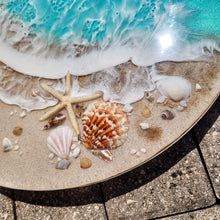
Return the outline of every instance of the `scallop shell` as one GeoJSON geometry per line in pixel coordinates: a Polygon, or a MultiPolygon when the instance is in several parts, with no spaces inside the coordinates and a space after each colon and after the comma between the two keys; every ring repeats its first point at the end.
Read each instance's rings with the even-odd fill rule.
{"type": "Polygon", "coordinates": [[[89,105],[89,106],[83,115],[83,135],[82,139],[84,144],[86,148],[91,149],[115,149],[126,141],[129,124],[128,117],[118,104],[107,101],[100,100],[96,102],[89,105]]]}
{"type": "Polygon", "coordinates": [[[61,126],[51,131],[47,139],[47,145],[50,151],[57,155],[59,157],[63,159],[69,157],[70,149],[72,142],[73,134],[72,130],[69,127],[65,126],[61,126]]]}

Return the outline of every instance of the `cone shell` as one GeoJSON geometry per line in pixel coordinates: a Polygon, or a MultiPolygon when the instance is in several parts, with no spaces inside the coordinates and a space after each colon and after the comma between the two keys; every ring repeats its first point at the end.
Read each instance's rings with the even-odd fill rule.
{"type": "Polygon", "coordinates": [[[73,133],[71,129],[69,127],[65,126],[60,126],[62,127],[59,127],[50,132],[50,133],[47,139],[47,145],[50,151],[57,155],[59,157],[63,159],[69,157],[70,149],[72,142],[73,133]]]}
{"type": "Polygon", "coordinates": [[[86,148],[91,149],[114,149],[124,143],[127,137],[128,127],[129,127],[129,123],[127,115],[121,108],[118,104],[106,101],[100,100],[89,105],[89,106],[83,115],[83,141],[86,148]]]}

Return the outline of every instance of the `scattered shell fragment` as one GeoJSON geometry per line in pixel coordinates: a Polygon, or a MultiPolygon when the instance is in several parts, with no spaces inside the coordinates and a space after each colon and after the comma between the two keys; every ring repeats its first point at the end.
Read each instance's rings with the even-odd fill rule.
{"type": "Polygon", "coordinates": [[[55,154],[62,159],[70,157],[69,156],[70,149],[72,142],[72,136],[73,132],[72,131],[69,127],[65,126],[61,126],[51,131],[47,139],[47,144],[48,148],[51,152],[55,154]]]}
{"type": "Polygon", "coordinates": [[[180,105],[185,108],[187,107],[187,102],[185,100],[181,100],[183,101],[180,101],[180,105]]]}
{"type": "Polygon", "coordinates": [[[201,84],[196,83],[196,91],[199,91],[203,88],[199,85],[201,84]]]}
{"type": "Polygon", "coordinates": [[[22,156],[23,154],[23,152],[21,150],[19,153],[19,156],[22,156]]]}
{"type": "Polygon", "coordinates": [[[118,104],[107,101],[99,100],[94,103],[90,104],[88,108],[83,115],[83,135],[82,140],[86,148],[91,149],[114,149],[118,147],[125,142],[127,138],[127,134],[129,125],[128,116],[121,108],[118,104]]]}
{"type": "Polygon", "coordinates": [[[10,116],[14,115],[14,114],[13,110],[11,113],[10,111],[10,116]]]}
{"type": "Polygon", "coordinates": [[[92,161],[88,158],[82,158],[80,161],[80,167],[84,169],[90,168],[92,165],[92,161]]]}
{"type": "Polygon", "coordinates": [[[145,93],[145,97],[149,102],[153,102],[154,101],[154,97],[151,93],[147,92],[145,93]]]}
{"type": "Polygon", "coordinates": [[[161,116],[162,119],[167,120],[172,120],[174,117],[175,116],[173,112],[172,111],[167,109],[167,110],[162,111],[161,116]]]}
{"type": "Polygon", "coordinates": [[[80,154],[81,151],[79,147],[77,147],[71,152],[70,153],[70,157],[72,157],[77,158],[80,154]]]}
{"type": "Polygon", "coordinates": [[[52,154],[48,154],[50,155],[48,156],[51,161],[54,157],[55,156],[54,153],[50,153],[52,154]]]}
{"type": "Polygon", "coordinates": [[[10,151],[12,149],[12,145],[11,141],[7,138],[5,137],[2,142],[3,151],[6,152],[10,151]]]}
{"type": "Polygon", "coordinates": [[[76,136],[72,138],[73,142],[77,142],[78,140],[78,136],[76,136]]]}
{"type": "Polygon", "coordinates": [[[71,146],[71,150],[75,149],[76,148],[76,144],[72,144],[71,146]]]}
{"type": "Polygon", "coordinates": [[[179,101],[188,98],[190,95],[192,90],[191,85],[191,83],[187,80],[179,76],[168,76],[156,82],[156,84],[157,88],[162,95],[174,101],[179,101]]]}
{"type": "Polygon", "coordinates": [[[20,113],[20,117],[23,118],[27,115],[26,114],[24,110],[23,112],[20,113]]]}
{"type": "Polygon", "coordinates": [[[143,115],[146,119],[147,118],[151,117],[151,112],[147,106],[141,111],[142,117],[143,115]]]}
{"type": "Polygon", "coordinates": [[[19,145],[15,145],[14,148],[15,151],[19,150],[20,146],[19,148],[19,145]]]}
{"type": "Polygon", "coordinates": [[[112,161],[112,155],[110,151],[108,150],[91,150],[92,153],[105,161],[112,161]]]}
{"type": "Polygon", "coordinates": [[[131,155],[133,155],[137,153],[136,149],[132,149],[130,152],[131,155]]]}
{"type": "Polygon", "coordinates": [[[59,161],[58,162],[56,165],[56,169],[67,169],[69,167],[70,163],[71,162],[66,159],[63,159],[59,161]]]}
{"type": "Polygon", "coordinates": [[[161,104],[165,102],[166,98],[163,96],[162,96],[158,98],[156,102],[159,104],[161,104]]]}
{"type": "Polygon", "coordinates": [[[145,154],[147,152],[145,148],[141,148],[141,150],[140,151],[145,154]]]}
{"type": "Polygon", "coordinates": [[[39,94],[39,90],[37,89],[33,89],[31,93],[31,96],[34,97],[38,96],[39,94]]]}
{"type": "Polygon", "coordinates": [[[150,128],[149,124],[147,123],[141,123],[139,124],[141,128],[141,129],[145,130],[150,128]]]}
{"type": "Polygon", "coordinates": [[[17,136],[20,136],[22,134],[23,128],[19,127],[15,127],[13,130],[13,134],[17,136]]]}
{"type": "Polygon", "coordinates": [[[131,113],[133,111],[133,107],[129,104],[125,104],[122,110],[127,113],[131,113]]]}
{"type": "Polygon", "coordinates": [[[138,157],[140,157],[140,152],[137,152],[136,155],[138,157]]]}
{"type": "Polygon", "coordinates": [[[46,130],[59,125],[63,123],[65,121],[66,117],[66,116],[61,113],[58,113],[58,114],[54,116],[48,120],[47,124],[45,124],[43,130],[46,130]]]}
{"type": "Polygon", "coordinates": [[[178,112],[179,111],[180,112],[184,111],[184,107],[180,105],[177,107],[178,112]]]}

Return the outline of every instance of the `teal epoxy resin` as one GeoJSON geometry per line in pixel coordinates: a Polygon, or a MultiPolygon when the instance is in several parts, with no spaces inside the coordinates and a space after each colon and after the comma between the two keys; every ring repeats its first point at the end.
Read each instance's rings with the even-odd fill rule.
{"type": "Polygon", "coordinates": [[[137,65],[145,66],[150,65],[156,62],[166,60],[176,60],[174,61],[203,59],[207,54],[207,50],[212,53],[213,48],[219,50],[220,36],[220,0],[194,0],[192,1],[182,0],[72,0],[0,0],[0,45],[2,49],[0,53],[0,59],[17,70],[27,74],[55,78],[63,76],[66,69],[73,71],[77,75],[83,75],[122,63],[130,60],[137,65]],[[12,56],[21,60],[16,63],[12,64],[12,56]],[[29,60],[29,65],[20,64],[25,59],[29,60]]]}

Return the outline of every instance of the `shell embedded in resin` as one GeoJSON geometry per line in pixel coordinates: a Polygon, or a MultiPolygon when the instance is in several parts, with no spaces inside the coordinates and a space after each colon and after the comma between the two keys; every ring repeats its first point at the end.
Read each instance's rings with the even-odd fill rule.
{"type": "Polygon", "coordinates": [[[47,145],[50,151],[57,155],[59,157],[63,159],[69,157],[70,150],[72,142],[73,132],[69,127],[65,126],[60,126],[62,127],[59,127],[50,132],[50,133],[47,139],[47,145]]]}
{"type": "Polygon", "coordinates": [[[127,115],[118,104],[107,101],[100,100],[96,102],[89,105],[89,106],[83,115],[83,135],[82,139],[84,144],[86,148],[91,149],[114,149],[124,143],[126,139],[129,126],[128,116],[127,115]]]}

